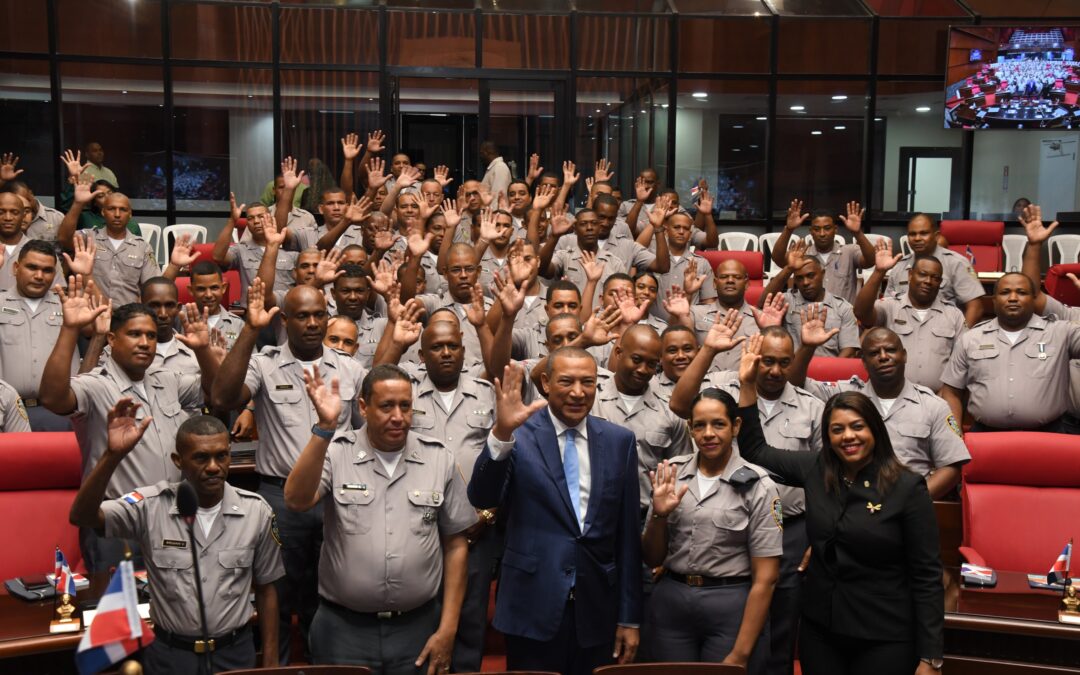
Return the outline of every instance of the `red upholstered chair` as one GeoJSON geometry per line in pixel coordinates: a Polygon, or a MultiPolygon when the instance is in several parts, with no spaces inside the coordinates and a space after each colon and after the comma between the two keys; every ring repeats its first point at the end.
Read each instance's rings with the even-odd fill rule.
{"type": "MultiPolygon", "coordinates": [[[[745,298],[746,302],[752,305],[756,305],[764,289],[764,261],[763,254],[758,251],[709,251],[697,251],[696,254],[706,259],[714,272],[720,263],[727,260],[739,260],[746,268],[749,280],[745,298]]],[[[705,283],[711,283],[710,279],[705,283]]]]}
{"type": "Polygon", "coordinates": [[[196,263],[204,261],[214,262],[212,255],[214,244],[210,243],[204,244],[193,244],[193,251],[197,253],[199,257],[196,261],[196,263]]]}
{"type": "Polygon", "coordinates": [[[1076,537],[1074,514],[1080,514],[1080,445],[1072,435],[1032,432],[968,433],[964,438],[973,460],[963,467],[962,489],[963,537],[960,553],[966,561],[998,569],[1031,573],[1045,573],[1070,537],[1076,537]]]}
{"type": "Polygon", "coordinates": [[[69,524],[68,514],[81,478],[81,453],[73,432],[25,432],[0,434],[0,511],[4,516],[0,521],[0,541],[5,542],[4,553],[0,557],[0,581],[25,575],[52,572],[55,547],[59,546],[74,570],[84,571],[77,528],[69,524]]]}
{"type": "Polygon", "coordinates": [[[1069,306],[1080,306],[1080,291],[1066,275],[1070,272],[1080,277],[1080,263],[1062,264],[1050,266],[1045,281],[1046,293],[1069,306]]]}
{"type": "Polygon", "coordinates": [[[977,272],[995,272],[1003,270],[1003,249],[1004,221],[942,220],[940,224],[940,232],[949,242],[948,248],[970,259],[974,257],[973,266],[977,272]]]}
{"type": "Polygon", "coordinates": [[[857,358],[822,357],[816,356],[811,359],[807,373],[808,377],[823,382],[831,382],[848,381],[853,376],[857,376],[865,381],[870,378],[861,359],[857,358]]]}

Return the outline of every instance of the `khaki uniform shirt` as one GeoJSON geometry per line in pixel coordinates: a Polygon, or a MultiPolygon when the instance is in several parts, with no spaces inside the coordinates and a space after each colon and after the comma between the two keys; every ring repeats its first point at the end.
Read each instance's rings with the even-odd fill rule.
{"type": "Polygon", "coordinates": [[[634,432],[637,446],[640,505],[643,510],[651,503],[652,487],[649,472],[655,470],[660,461],[691,452],[692,447],[686,423],[672,412],[665,401],[650,387],[632,410],[628,410],[616,386],[614,374],[607,371],[601,371],[591,414],[628,429],[634,432]]]}
{"type": "MultiPolygon", "coordinates": [[[[586,274],[581,264],[579,251],[555,250],[552,260],[553,275],[552,279],[566,278],[577,286],[579,291],[583,291],[587,282],[586,274]]],[[[593,299],[594,307],[599,306],[604,282],[613,274],[619,272],[626,273],[629,267],[623,260],[616,255],[606,246],[597,253],[597,261],[604,264],[603,272],[597,284],[593,299]]]]}
{"type": "MultiPolygon", "coordinates": [[[[942,281],[939,291],[939,297],[943,302],[954,304],[962,308],[967,302],[982,297],[985,293],[974,269],[967,258],[957,252],[938,246],[933,254],[941,263],[943,268],[942,281]]],[[[908,272],[914,260],[914,254],[907,254],[893,268],[889,274],[884,295],[889,296],[907,295],[908,272]]]]}
{"type": "Polygon", "coordinates": [[[427,373],[426,368],[406,364],[403,368],[413,377],[414,386],[412,431],[421,436],[443,439],[453,454],[467,484],[478,455],[484,448],[495,420],[495,400],[494,387],[487,381],[467,372],[462,373],[448,409],[427,373]]]}
{"type": "Polygon", "coordinates": [[[159,342],[152,367],[170,370],[181,375],[201,372],[197,357],[193,351],[174,336],[173,340],[176,344],[171,353],[167,356],[162,355],[159,342]]]}
{"type": "Polygon", "coordinates": [[[179,469],[173,464],[170,456],[175,446],[176,432],[189,415],[186,411],[196,409],[204,404],[199,373],[181,375],[168,370],[149,368],[141,381],[144,397],[111,358],[91,372],[75,376],[70,384],[77,401],[76,408],[70,419],[82,453],[82,476],[84,480],[107,449],[108,412],[121,397],[128,396],[142,405],[135,414],[139,421],[148,415],[152,417],[150,425],[140,440],[116,470],[108,485],[106,496],[114,498],[139,486],[151,485],[162,480],[175,481],[180,479],[179,469]]]}
{"type": "Polygon", "coordinates": [[[986,425],[1002,429],[1027,429],[1040,427],[1057,419],[1069,408],[1069,360],[1080,358],[1080,325],[1033,316],[1014,345],[1002,334],[997,318],[977,325],[964,334],[954,349],[951,359],[942,375],[942,382],[958,389],[967,389],[969,393],[968,409],[974,418],[986,425]]]}
{"type": "Polygon", "coordinates": [[[219,331],[226,342],[228,350],[232,349],[244,325],[244,320],[228,311],[223,306],[217,315],[210,317],[210,326],[211,330],[215,329],[219,331]]]}
{"type": "Polygon", "coordinates": [[[706,280],[699,291],[690,299],[691,309],[701,306],[709,306],[717,297],[715,286],[712,282],[713,276],[712,268],[704,258],[695,255],[688,250],[678,258],[670,255],[670,270],[662,274],[657,274],[658,286],[657,301],[650,307],[650,312],[666,321],[670,321],[669,314],[663,305],[669,291],[675,286],[683,287],[684,283],[684,275],[687,268],[693,265],[698,275],[706,275],[706,280]]]}
{"type": "Polygon", "coordinates": [[[32,431],[28,420],[28,416],[22,400],[16,390],[6,382],[0,381],[0,432],[28,432],[32,431]]]}
{"type": "Polygon", "coordinates": [[[4,245],[4,260],[2,266],[0,266],[0,290],[7,290],[14,291],[16,284],[14,273],[14,265],[18,258],[20,251],[30,239],[24,235],[21,238],[18,243],[11,247],[10,251],[6,250],[8,246],[4,245]]]}
{"type": "Polygon", "coordinates": [[[897,297],[886,297],[876,302],[874,307],[875,325],[889,328],[901,338],[907,353],[906,376],[910,381],[924,386],[935,392],[941,389],[941,374],[950,358],[954,344],[966,330],[965,317],[955,305],[943,303],[939,296],[927,311],[925,319],[919,319],[907,293],[897,297]]]}
{"type": "MultiPolygon", "coordinates": [[[[1080,323],[1080,308],[1067,306],[1051,296],[1046,296],[1046,304],[1044,315],[1054,314],[1059,319],[1071,322],[1075,324],[1080,323]]],[[[1080,418],[1080,359],[1075,359],[1070,362],[1070,401],[1069,412],[1074,416],[1080,418]]]]}
{"type": "MultiPolygon", "coordinates": [[[[471,368],[483,362],[479,338],[476,329],[466,317],[465,309],[455,301],[448,291],[440,295],[428,294],[420,295],[416,297],[424,304],[428,317],[437,310],[443,308],[450,308],[458,317],[462,334],[462,342],[465,349],[464,368],[471,368]]],[[[419,363],[419,342],[414,346],[415,350],[411,349],[402,358],[403,362],[419,363]]],[[[490,309],[493,302],[490,298],[484,297],[485,312],[490,309]]]]}
{"type": "Polygon", "coordinates": [[[486,296],[493,297],[494,277],[502,272],[507,266],[508,258],[499,259],[495,257],[490,247],[487,246],[480,261],[480,272],[479,281],[486,296]]]}
{"type": "MultiPolygon", "coordinates": [[[[828,309],[825,325],[826,331],[837,327],[841,331],[815,350],[815,356],[838,356],[841,350],[847,348],[859,348],[859,333],[852,306],[849,302],[826,291],[824,298],[820,303],[828,309]]],[[[801,331],[802,323],[800,311],[812,303],[806,301],[797,289],[790,289],[784,293],[790,306],[782,324],[792,336],[796,350],[801,346],[801,331]]]]}
{"type": "Polygon", "coordinates": [[[666,372],[660,371],[653,379],[650,384],[651,388],[664,403],[665,405],[669,405],[672,394],[677,381],[673,380],[667,376],[666,372]]]}
{"type": "Polygon", "coordinates": [[[715,577],[751,576],[751,557],[780,557],[783,551],[782,511],[781,500],[775,484],[764,469],[749,463],[733,452],[714,487],[705,495],[700,494],[697,477],[698,467],[698,453],[686,455],[671,460],[678,470],[677,482],[689,488],[679,505],[668,517],[668,553],[663,567],[679,574],[715,577]],[[745,466],[758,475],[758,480],[739,488],[730,482],[734,472],[745,466]]]}
{"type": "Polygon", "coordinates": [[[430,251],[420,258],[421,267],[425,274],[426,292],[432,294],[441,294],[446,293],[448,288],[446,280],[443,276],[439,274],[437,267],[437,255],[433,254],[430,251]]]}
{"type": "MultiPolygon", "coordinates": [[[[265,348],[252,356],[244,381],[255,403],[255,416],[260,438],[256,456],[256,470],[259,474],[283,478],[287,477],[311,436],[310,428],[318,421],[318,417],[306,392],[303,377],[304,366],[292,353],[287,344],[265,348]]],[[[367,372],[357,361],[340,352],[326,347],[322,354],[319,370],[324,383],[335,377],[339,379],[342,410],[338,420],[338,432],[363,424],[356,406],[360,395],[362,381],[367,372]]]]}
{"type": "Polygon", "coordinates": [[[145,240],[126,231],[124,240],[118,248],[114,248],[104,228],[85,235],[94,237],[97,246],[93,274],[94,281],[102,294],[112,299],[114,308],[140,300],[140,290],[142,283],[153,277],[161,275],[161,269],[154,257],[152,248],[145,240]]]}
{"type": "Polygon", "coordinates": [[[389,321],[384,317],[377,317],[368,311],[364,311],[360,319],[354,320],[358,333],[357,339],[358,347],[354,358],[366,369],[370,369],[373,364],[374,355],[379,341],[389,321]]]}
{"type": "MultiPolygon", "coordinates": [[[[0,292],[0,377],[16,389],[30,406],[36,406],[43,369],[58,338],[63,319],[59,297],[50,291],[43,296],[36,311],[32,311],[25,299],[13,288],[0,292]]],[[[78,373],[79,358],[76,352],[72,358],[70,373],[73,377],[78,373]]]]}
{"type": "Polygon", "coordinates": [[[970,455],[963,441],[962,430],[947,403],[928,388],[908,381],[887,412],[872,385],[854,376],[850,380],[843,382],[821,382],[808,378],[803,386],[824,401],[843,391],[856,391],[867,396],[882,415],[896,456],[908,468],[925,477],[936,469],[970,461],[970,455]]]}
{"type": "MultiPolygon", "coordinates": [[[[699,345],[703,344],[705,339],[718,317],[722,319],[728,310],[717,302],[707,305],[692,305],[691,310],[694,323],[694,329],[699,345]]],[[[710,371],[738,371],[741,354],[741,346],[716,355],[711,366],[710,371]]],[[[735,336],[744,336],[749,337],[760,332],[755,319],[750,305],[744,302],[738,311],[742,316],[742,322],[735,336]]]]}
{"type": "MultiPolygon", "coordinates": [[[[206,611],[207,629],[211,637],[221,636],[248,625],[254,613],[249,597],[252,583],[262,586],[282,578],[285,574],[271,508],[260,495],[226,484],[220,510],[207,537],[197,521],[194,526],[206,611]]],[[[193,636],[202,634],[188,530],[176,504],[177,483],[162,481],[154,485],[139,488],[121,498],[102,502],[106,536],[139,540],[146,565],[151,596],[150,613],[155,625],[175,634],[193,636]]]]}
{"type": "Polygon", "coordinates": [[[443,555],[440,537],[461,533],[477,521],[476,512],[468,501],[465,482],[451,452],[438,440],[409,433],[392,477],[388,476],[381,461],[377,457],[364,430],[340,432],[329,445],[319,490],[325,508],[324,539],[319,564],[319,595],[357,612],[407,611],[418,607],[438,596],[443,576],[443,555]]]}
{"type": "Polygon", "coordinates": [[[39,239],[47,241],[56,241],[58,236],[58,230],[64,219],[65,214],[53,208],[46,206],[39,201],[39,206],[25,233],[25,239],[39,239]]]}
{"type": "Polygon", "coordinates": [[[859,270],[862,256],[861,250],[857,243],[840,246],[834,245],[833,249],[826,253],[819,252],[812,240],[805,253],[806,257],[813,257],[818,259],[822,266],[825,273],[824,285],[827,292],[843,299],[853,304],[859,288],[857,274],[859,270]]]}
{"type": "MultiPolygon", "coordinates": [[[[255,242],[243,242],[231,245],[226,254],[226,264],[228,268],[238,270],[241,278],[241,304],[246,305],[247,289],[257,277],[259,268],[266,248],[253,243],[255,242]]],[[[299,253],[279,249],[277,256],[273,291],[285,293],[295,285],[293,273],[299,253]]]]}

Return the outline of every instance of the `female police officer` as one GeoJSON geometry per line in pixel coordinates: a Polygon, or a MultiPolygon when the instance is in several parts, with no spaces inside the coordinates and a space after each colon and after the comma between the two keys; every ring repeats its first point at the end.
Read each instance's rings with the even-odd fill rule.
{"type": "Polygon", "coordinates": [[[763,673],[770,643],[765,625],[774,586],[778,578],[782,541],[780,498],[776,486],[765,471],[744,461],[731,447],[739,428],[736,403],[729,394],[710,387],[693,400],[689,426],[698,452],[663,462],[651,476],[653,487],[652,506],[643,538],[643,560],[650,566],[664,565],[666,572],[651,595],[647,619],[654,647],[652,656],[660,661],[698,661],[732,663],[746,666],[750,674],[763,673]]]}

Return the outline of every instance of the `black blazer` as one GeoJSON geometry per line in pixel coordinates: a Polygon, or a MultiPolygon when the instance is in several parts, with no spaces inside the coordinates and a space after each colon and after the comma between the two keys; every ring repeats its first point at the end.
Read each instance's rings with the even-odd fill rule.
{"type": "Polygon", "coordinates": [[[805,489],[807,533],[813,550],[802,594],[802,615],[839,635],[875,640],[913,639],[919,658],[943,658],[944,596],[936,515],[923,477],[905,470],[887,495],[880,494],[875,487],[877,468],[873,463],[862,469],[851,488],[841,485],[840,494],[826,493],[822,452],[791,452],[768,447],[761,429],[757,406],[738,409],[743,423],[738,437],[740,454],[747,460],[778,475],[782,483],[805,489]],[[867,504],[881,507],[871,511],[867,504]]]}

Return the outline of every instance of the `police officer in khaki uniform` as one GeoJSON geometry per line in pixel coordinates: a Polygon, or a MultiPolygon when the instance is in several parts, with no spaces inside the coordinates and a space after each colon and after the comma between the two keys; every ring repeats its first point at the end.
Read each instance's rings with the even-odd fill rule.
{"type": "Polygon", "coordinates": [[[1069,361],[1080,357],[1080,325],[1034,315],[1035,300],[1034,285],[1021,273],[1007,273],[996,282],[994,292],[994,309],[996,318],[976,326],[963,336],[954,349],[951,359],[942,376],[942,394],[958,419],[962,412],[962,392],[969,391],[968,409],[975,419],[972,431],[1021,430],[1068,433],[1072,427],[1064,417],[1069,406],[1069,361]]]}
{"type": "Polygon", "coordinates": [[[314,621],[310,646],[316,663],[365,665],[387,675],[448,672],[466,582],[468,547],[465,531],[476,522],[476,514],[466,497],[466,485],[452,453],[438,440],[410,432],[413,398],[411,377],[395,365],[379,365],[364,379],[360,406],[367,422],[362,430],[342,432],[335,422],[343,409],[338,382],[308,377],[307,392],[318,412],[319,421],[311,427],[311,437],[290,474],[285,492],[288,508],[303,512],[318,506],[326,496],[325,549],[319,564],[319,608],[314,621]]]}
{"type": "Polygon", "coordinates": [[[198,373],[199,365],[194,352],[180,341],[174,338],[176,333],[175,327],[181,306],[178,300],[178,291],[174,282],[164,277],[153,277],[145,282],[141,288],[142,303],[153,313],[157,329],[157,344],[154,357],[154,367],[164,368],[180,374],[198,373]]]}
{"type": "Polygon", "coordinates": [[[233,243],[231,238],[233,226],[241,211],[232,199],[233,209],[229,220],[216,241],[212,254],[214,261],[224,269],[235,269],[239,271],[241,283],[241,304],[246,303],[247,289],[258,275],[264,255],[275,254],[273,291],[285,293],[296,284],[293,273],[299,253],[282,250],[287,233],[283,233],[274,226],[269,212],[265,206],[258,204],[250,205],[246,211],[248,223],[245,236],[250,235],[250,240],[233,243]]]}
{"type": "Polygon", "coordinates": [[[652,388],[665,403],[670,401],[674,388],[681,377],[696,355],[699,348],[698,340],[693,330],[682,324],[671,324],[661,334],[661,369],[654,380],[652,388]]]}
{"type": "MultiPolygon", "coordinates": [[[[874,247],[862,231],[862,221],[865,211],[857,202],[848,202],[846,210],[848,215],[839,217],[846,229],[853,234],[854,244],[836,246],[837,226],[832,214],[824,211],[816,212],[811,220],[809,243],[804,255],[817,259],[825,273],[824,286],[828,292],[850,303],[854,302],[858,288],[858,270],[872,265],[874,257],[874,247]]],[[[785,265],[792,235],[810,216],[806,213],[801,213],[804,204],[796,198],[790,205],[784,229],[772,249],[772,259],[779,268],[785,265]]]]}
{"type": "Polygon", "coordinates": [[[772,590],[778,579],[782,549],[782,506],[777,488],[764,469],[747,463],[732,448],[739,425],[736,402],[728,394],[710,388],[695,397],[688,422],[698,452],[663,462],[652,474],[652,500],[642,541],[643,559],[648,564],[666,569],[651,597],[646,619],[656,660],[671,662],[719,662],[744,666],[752,675],[764,675],[769,647],[768,613],[772,590]]]}
{"type": "Polygon", "coordinates": [[[299,615],[302,630],[310,636],[310,624],[316,608],[316,572],[322,537],[322,506],[296,514],[285,507],[284,483],[306,441],[307,430],[316,418],[316,410],[303,396],[303,372],[316,369],[328,379],[334,376],[339,382],[340,398],[346,402],[338,421],[339,429],[344,431],[361,424],[355,404],[366,371],[352,358],[323,346],[328,318],[323,293],[309,286],[299,286],[286,293],[280,313],[284,318],[287,341],[285,345],[268,347],[252,355],[259,332],[265,328],[280,309],[264,310],[265,283],[257,278],[250,288],[246,324],[221,366],[220,376],[215,380],[212,399],[215,408],[237,410],[254,401],[256,422],[260,437],[256,455],[256,471],[260,479],[258,491],[273,508],[281,531],[286,575],[278,584],[281,618],[281,660],[287,662],[291,616],[294,611],[299,615]]]}
{"type": "MultiPolygon", "coordinates": [[[[809,392],[788,382],[794,359],[794,344],[789,334],[777,325],[762,329],[761,358],[757,364],[756,385],[759,412],[764,432],[771,446],[790,451],[819,451],[822,443],[821,418],[824,405],[809,392]]],[[[793,664],[802,578],[800,566],[809,545],[805,520],[805,497],[802,489],[778,485],[784,512],[783,551],[779,580],[773,594],[769,618],[770,634],[769,673],[790,673],[793,664]]],[[[712,352],[723,349],[735,350],[740,332],[729,322],[718,322],[708,334],[700,352],[682,374],[671,398],[671,408],[676,414],[688,418],[695,398],[703,388],[715,387],[737,399],[740,387],[737,371],[716,372],[708,370],[712,352]]]]}
{"type": "Polygon", "coordinates": [[[917,258],[908,270],[907,292],[899,296],[887,296],[879,300],[878,293],[884,277],[902,256],[892,256],[891,241],[882,241],[876,247],[875,268],[856,298],[854,309],[855,315],[864,327],[878,326],[888,328],[900,336],[908,352],[906,370],[909,381],[937,391],[941,388],[941,374],[949,360],[954,343],[966,329],[963,313],[953,305],[944,303],[940,297],[939,291],[943,276],[941,261],[932,256],[917,258]]]}
{"type": "Polygon", "coordinates": [[[986,294],[969,259],[954,251],[938,245],[938,224],[929,216],[920,213],[910,220],[907,226],[908,243],[913,252],[904,256],[892,269],[885,290],[887,296],[902,296],[909,281],[908,269],[913,265],[916,256],[934,256],[942,263],[942,281],[940,287],[940,295],[944,303],[955,305],[963,311],[967,325],[971,327],[981,320],[983,310],[981,298],[986,294]]]}
{"type": "Polygon", "coordinates": [[[343,352],[354,357],[358,348],[357,335],[358,335],[356,323],[347,317],[339,316],[333,316],[328,320],[327,331],[324,341],[324,346],[343,352]]]}
{"type": "Polygon", "coordinates": [[[0,242],[3,246],[3,257],[0,266],[0,290],[12,289],[15,285],[15,279],[13,271],[14,264],[19,255],[21,248],[30,240],[23,234],[23,201],[16,193],[5,190],[0,190],[0,242]]]}
{"type": "MultiPolygon", "coordinates": [[[[382,350],[376,364],[393,363],[419,338],[422,364],[406,364],[403,368],[412,378],[414,390],[410,431],[423,437],[443,438],[467,484],[467,472],[484,448],[488,434],[494,423],[495,392],[482,368],[463,373],[464,353],[460,323],[453,313],[440,311],[430,317],[427,327],[419,332],[420,325],[407,321],[391,321],[387,328],[393,348],[382,350]]],[[[494,511],[480,510],[476,524],[467,532],[469,540],[468,580],[455,643],[453,662],[458,671],[479,671],[482,659],[490,591],[497,562],[502,550],[502,536],[494,529],[495,517],[494,511]]]]}
{"type": "Polygon", "coordinates": [[[31,429],[26,409],[21,398],[15,388],[0,379],[0,432],[30,432],[31,429]]]}
{"type": "Polygon", "coordinates": [[[800,344],[802,310],[813,303],[827,307],[827,329],[838,328],[828,342],[819,346],[816,355],[825,356],[855,357],[859,342],[858,328],[851,304],[846,300],[827,291],[824,286],[824,269],[818,259],[805,255],[805,246],[801,241],[787,253],[787,264],[768,284],[762,296],[762,302],[774,293],[784,293],[788,308],[783,324],[792,336],[796,346],[800,344]],[[794,287],[785,292],[787,280],[794,275],[794,287]]]}
{"type": "Polygon", "coordinates": [[[31,216],[25,231],[27,238],[54,241],[58,238],[59,229],[65,217],[64,213],[56,209],[46,206],[39,201],[27,184],[21,181],[11,181],[5,187],[21,197],[26,201],[30,208],[31,216]]]}
{"type": "Polygon", "coordinates": [[[906,349],[898,336],[887,328],[873,328],[864,335],[862,345],[862,360],[871,378],[868,383],[854,376],[847,382],[820,382],[804,377],[812,351],[809,345],[821,341],[828,333],[821,329],[821,320],[810,318],[803,334],[809,344],[798,350],[790,375],[792,382],[805,388],[824,401],[842,391],[854,391],[864,394],[878,409],[888,430],[893,449],[898,459],[911,470],[926,478],[927,488],[932,498],[939,499],[948,496],[960,480],[962,465],[970,461],[970,455],[963,441],[960,423],[944,400],[925,387],[910,382],[905,376],[906,349]]]}
{"type": "Polygon", "coordinates": [[[225,341],[228,350],[232,348],[244,324],[244,320],[228,311],[222,304],[228,289],[228,281],[224,279],[220,267],[210,261],[201,261],[192,266],[189,290],[200,312],[206,309],[208,316],[208,323],[212,331],[217,330],[225,341]]]}
{"type": "Polygon", "coordinates": [[[334,280],[331,293],[337,315],[350,319],[355,323],[357,330],[357,342],[358,348],[355,353],[355,357],[363,367],[370,369],[379,338],[385,329],[385,319],[377,316],[369,309],[370,301],[373,295],[371,278],[365,269],[356,264],[346,263],[340,267],[340,275],[334,280]]]}
{"type": "MultiPolygon", "coordinates": [[[[689,248],[693,222],[690,216],[684,213],[676,213],[667,219],[666,234],[670,258],[670,266],[668,271],[657,275],[658,286],[657,295],[662,300],[666,298],[673,287],[678,286],[686,290],[692,281],[695,285],[698,279],[703,278],[707,279],[712,276],[712,270],[707,260],[694,254],[689,248]]],[[[716,300],[717,294],[715,285],[703,283],[698,291],[688,294],[692,306],[708,305],[716,300]]],[[[662,302],[651,305],[650,312],[665,321],[671,322],[669,315],[662,302]]]]}
{"type": "MultiPolygon", "coordinates": [[[[208,328],[193,310],[184,314],[185,335],[177,337],[195,352],[201,373],[181,373],[153,367],[157,330],[153,315],[145,306],[132,304],[114,308],[107,337],[112,356],[93,371],[71,378],[70,369],[80,331],[106,309],[103,305],[96,308],[88,297],[93,291],[84,291],[76,280],[66,293],[58,287],[63,309],[63,326],[43,373],[40,388],[40,402],[57,415],[69,415],[82,453],[83,479],[107,450],[108,413],[117,400],[127,395],[143,405],[139,418],[151,417],[149,432],[141,438],[128,458],[112,476],[105,493],[110,498],[116,498],[138,486],[151,485],[163,480],[176,481],[180,475],[169,457],[179,427],[189,415],[185,411],[200,408],[218,370],[217,358],[211,349],[208,328]]],[[[80,532],[80,542],[88,569],[93,572],[106,570],[122,559],[123,542],[112,539],[100,539],[89,529],[80,532]]]]}
{"type": "MultiPolygon", "coordinates": [[[[67,418],[56,415],[39,404],[39,387],[47,358],[58,338],[63,320],[60,299],[50,291],[56,274],[57,263],[54,244],[40,240],[25,240],[13,264],[15,284],[8,290],[0,290],[0,374],[22,397],[33,429],[37,431],[70,431],[71,425],[67,418]]],[[[77,374],[79,367],[78,354],[72,353],[68,376],[77,374]]],[[[82,264],[88,256],[84,251],[82,258],[76,256],[82,264]]]]}
{"type": "Polygon", "coordinates": [[[71,523],[113,537],[135,539],[141,544],[148,575],[155,637],[143,656],[147,672],[187,674],[201,672],[200,664],[209,660],[213,672],[256,667],[256,651],[250,623],[253,609],[248,597],[253,585],[263,653],[261,667],[277,667],[277,598],[273,582],[284,574],[271,508],[259,495],[228,485],[230,449],[228,429],[216,418],[201,415],[188,419],[177,431],[171,459],[182,478],[193,487],[198,501],[193,544],[177,506],[178,483],[164,480],[150,486],[137,488],[118,499],[106,499],[107,485],[150,424],[148,419],[136,420],[137,403],[125,396],[109,412],[108,448],[86,477],[71,507],[71,523]],[[206,645],[192,570],[192,545],[198,552],[207,633],[212,645],[206,645]]]}
{"type": "MultiPolygon", "coordinates": [[[[512,349],[514,357],[520,359],[540,359],[548,353],[547,342],[547,326],[551,318],[564,313],[579,314],[581,306],[581,292],[571,282],[564,280],[556,280],[547,290],[545,301],[541,303],[538,296],[526,296],[527,307],[515,318],[512,349]],[[535,298],[530,305],[529,298],[535,298]]],[[[489,313],[488,326],[497,328],[502,312],[500,303],[495,303],[489,313]],[[491,320],[494,314],[495,321],[491,320]]]]}

